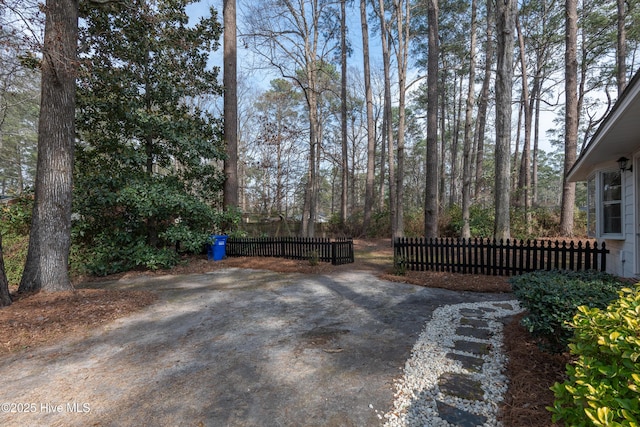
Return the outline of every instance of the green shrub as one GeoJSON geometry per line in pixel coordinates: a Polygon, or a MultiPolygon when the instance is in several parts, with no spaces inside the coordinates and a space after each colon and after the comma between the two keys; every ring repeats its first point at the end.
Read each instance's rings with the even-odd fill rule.
{"type": "Polygon", "coordinates": [[[513,277],[509,280],[515,295],[528,311],[522,322],[532,335],[540,339],[543,347],[554,352],[561,352],[565,350],[572,335],[572,330],[568,324],[576,313],[578,307],[584,305],[594,308],[605,308],[611,301],[617,297],[617,293],[625,284],[612,275],[594,271],[584,272],[562,271],[538,271],[513,277]]]}
{"type": "Polygon", "coordinates": [[[97,239],[96,245],[83,251],[83,266],[84,272],[94,275],[101,276],[139,268],[152,270],[172,268],[179,262],[179,256],[174,250],[167,248],[156,248],[148,245],[143,239],[131,240],[130,236],[122,235],[120,239],[115,236],[109,236],[102,239],[97,239]]]}
{"type": "Polygon", "coordinates": [[[29,191],[24,193],[13,200],[11,205],[0,205],[0,231],[3,235],[12,234],[18,236],[28,236],[30,230],[30,226],[34,199],[33,193],[29,191]]]}
{"type": "Polygon", "coordinates": [[[367,237],[375,238],[376,237],[389,237],[391,228],[390,215],[390,211],[386,210],[376,210],[372,212],[371,223],[369,229],[365,231],[367,237]]]}
{"type": "Polygon", "coordinates": [[[5,271],[9,284],[16,287],[20,282],[26,258],[28,247],[30,226],[33,204],[33,192],[27,191],[13,200],[11,205],[0,205],[0,233],[3,239],[3,254],[5,271]]]}
{"type": "Polygon", "coordinates": [[[424,230],[424,211],[421,209],[417,209],[409,209],[404,212],[404,232],[405,236],[410,237],[420,237],[425,235],[424,230]]]}
{"type": "Polygon", "coordinates": [[[404,257],[399,255],[395,255],[394,257],[393,270],[394,275],[399,276],[405,276],[408,268],[407,263],[408,265],[408,260],[404,257]]]}
{"type": "MultiPolygon", "coordinates": [[[[470,208],[470,215],[469,222],[470,232],[472,237],[485,238],[492,236],[495,217],[493,208],[489,208],[478,205],[472,205],[470,208]]],[[[445,237],[460,237],[463,225],[461,206],[453,205],[441,214],[440,222],[439,226],[441,230],[441,234],[445,237]]]]}
{"type": "Polygon", "coordinates": [[[563,421],[568,426],[618,426],[631,427],[640,425],[640,311],[640,286],[636,285],[635,289],[625,288],[619,292],[619,298],[604,310],[580,306],[571,324],[574,329],[575,334],[569,346],[572,354],[579,358],[567,367],[568,380],[563,383],[556,383],[552,388],[556,398],[553,407],[548,408],[553,414],[553,421],[563,421]]]}
{"type": "Polygon", "coordinates": [[[28,235],[23,236],[14,234],[3,235],[3,250],[5,271],[8,282],[11,285],[17,286],[20,282],[24,266],[26,259],[29,239],[28,235]]]}
{"type": "Polygon", "coordinates": [[[73,240],[75,247],[73,269],[100,276],[136,268],[160,269],[173,267],[178,262],[180,253],[202,253],[210,234],[231,230],[240,223],[241,215],[237,208],[223,212],[215,209],[200,197],[184,190],[182,183],[170,175],[149,177],[131,177],[117,189],[110,180],[103,182],[99,180],[90,181],[95,185],[85,189],[86,194],[75,197],[75,210],[77,217],[73,224],[73,240]]]}
{"type": "Polygon", "coordinates": [[[320,260],[320,256],[318,251],[316,250],[312,250],[307,254],[307,258],[310,266],[315,266],[319,265],[320,260]]]}

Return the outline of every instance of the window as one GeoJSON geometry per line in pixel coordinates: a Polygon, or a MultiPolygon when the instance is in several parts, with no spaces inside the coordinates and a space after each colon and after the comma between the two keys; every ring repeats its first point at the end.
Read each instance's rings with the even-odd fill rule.
{"type": "Polygon", "coordinates": [[[621,172],[617,170],[599,172],[590,177],[587,182],[587,232],[589,237],[621,238],[623,234],[623,212],[622,203],[623,193],[621,172]]]}
{"type": "Polygon", "coordinates": [[[621,172],[618,170],[614,171],[601,173],[602,195],[602,209],[601,230],[602,234],[622,234],[622,185],[621,172]]]}

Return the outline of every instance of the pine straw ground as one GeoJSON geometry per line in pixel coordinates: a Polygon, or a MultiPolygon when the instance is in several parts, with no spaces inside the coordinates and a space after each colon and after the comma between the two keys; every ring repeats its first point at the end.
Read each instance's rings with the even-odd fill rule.
{"type": "MultiPolygon", "coordinates": [[[[492,292],[511,292],[506,278],[490,276],[461,275],[452,273],[410,272],[403,276],[393,276],[391,266],[392,252],[389,240],[355,241],[356,263],[337,267],[326,263],[313,266],[306,261],[297,261],[269,258],[230,258],[217,262],[207,261],[205,257],[192,257],[170,271],[151,272],[137,271],[114,275],[106,278],[76,278],[76,291],[51,294],[42,293],[28,296],[14,296],[14,302],[11,306],[0,309],[0,323],[4,330],[0,338],[0,357],[23,350],[26,354],[33,348],[58,341],[66,337],[87,335],[87,331],[99,325],[127,315],[154,303],[156,297],[154,293],[145,291],[125,291],[90,289],[83,289],[82,283],[126,278],[144,274],[150,275],[201,273],[227,267],[266,269],[283,272],[296,272],[312,274],[328,274],[356,269],[372,271],[383,279],[459,291],[492,292]]],[[[555,381],[562,381],[568,355],[551,355],[541,351],[525,329],[519,324],[519,317],[505,327],[505,351],[508,357],[507,374],[510,380],[509,389],[501,411],[501,419],[505,427],[544,427],[553,426],[550,414],[545,408],[553,403],[553,393],[548,389],[555,381]]]]}

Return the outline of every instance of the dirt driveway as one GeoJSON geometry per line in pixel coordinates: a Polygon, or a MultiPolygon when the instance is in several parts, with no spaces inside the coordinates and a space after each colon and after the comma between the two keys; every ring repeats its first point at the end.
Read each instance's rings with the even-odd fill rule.
{"type": "Polygon", "coordinates": [[[111,288],[154,289],[161,295],[158,304],[89,332],[85,337],[2,359],[0,366],[0,426],[372,426],[382,424],[381,416],[392,407],[393,381],[399,377],[416,338],[436,307],[447,304],[510,299],[509,294],[482,294],[450,291],[382,281],[368,272],[345,272],[324,276],[230,268],[206,274],[129,279],[107,284],[111,288]]]}

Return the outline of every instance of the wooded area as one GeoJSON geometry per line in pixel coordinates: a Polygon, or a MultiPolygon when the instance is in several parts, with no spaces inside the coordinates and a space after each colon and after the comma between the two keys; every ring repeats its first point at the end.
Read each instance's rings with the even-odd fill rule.
{"type": "Polygon", "coordinates": [[[246,7],[240,37],[254,64],[278,76],[291,87],[274,83],[266,90],[253,87],[245,99],[272,98],[282,89],[291,93],[280,97],[291,103],[295,93],[307,94],[299,104],[283,105],[291,114],[284,120],[274,104],[240,103],[243,116],[240,161],[245,172],[240,201],[243,211],[275,216],[332,219],[354,234],[367,233],[371,205],[389,217],[390,233],[394,236],[417,233],[406,221],[424,214],[425,227],[416,234],[438,235],[438,218],[452,207],[462,206],[464,222],[460,235],[469,236],[469,206],[495,207],[495,235],[510,236],[510,211],[518,207],[527,218],[529,235],[539,233],[534,212],[540,207],[556,209],[561,220],[553,232],[572,236],[576,202],[575,184],[564,183],[562,176],[609,109],[634,67],[637,36],[629,37],[634,32],[635,4],[628,3],[620,10],[614,2],[565,5],[556,2],[534,1],[497,7],[491,2],[361,2],[362,34],[349,34],[356,52],[362,55],[364,66],[354,56],[349,73],[350,90],[347,142],[341,134],[339,83],[338,5],[333,2],[262,2],[246,7]],[[271,157],[283,146],[299,148],[287,163],[298,167],[283,173],[280,161],[271,157]],[[259,124],[279,122],[289,133],[263,129],[259,124]],[[349,177],[346,203],[342,196],[344,171],[349,177]],[[625,62],[618,65],[617,55],[623,47],[625,62]],[[371,54],[370,39],[379,50],[371,54]],[[347,143],[347,159],[340,152],[347,143]],[[311,137],[308,148],[300,142],[311,137]],[[343,225],[345,210],[351,213],[343,225]],[[577,7],[574,25],[572,7],[577,7]]]}
{"type": "Polygon", "coordinates": [[[189,1],[139,0],[125,4],[103,0],[48,0],[43,9],[31,0],[0,0],[0,193],[4,196],[34,197],[27,264],[21,290],[68,289],[67,262],[72,243],[91,272],[103,274],[140,265],[150,267],[176,263],[176,251],[198,251],[211,232],[238,232],[241,218],[279,218],[301,222],[302,236],[314,236],[317,222],[329,222],[337,233],[347,235],[498,237],[510,238],[516,219],[526,225],[515,232],[525,238],[545,232],[573,236],[576,207],[584,204],[580,191],[562,179],[635,70],[639,40],[637,2],[536,0],[503,2],[380,0],[355,4],[341,0],[269,0],[246,2],[224,1],[224,20],[217,9],[189,1]],[[223,68],[214,59],[224,30],[223,68]],[[472,212],[481,213],[485,223],[475,226],[472,212]]]}

